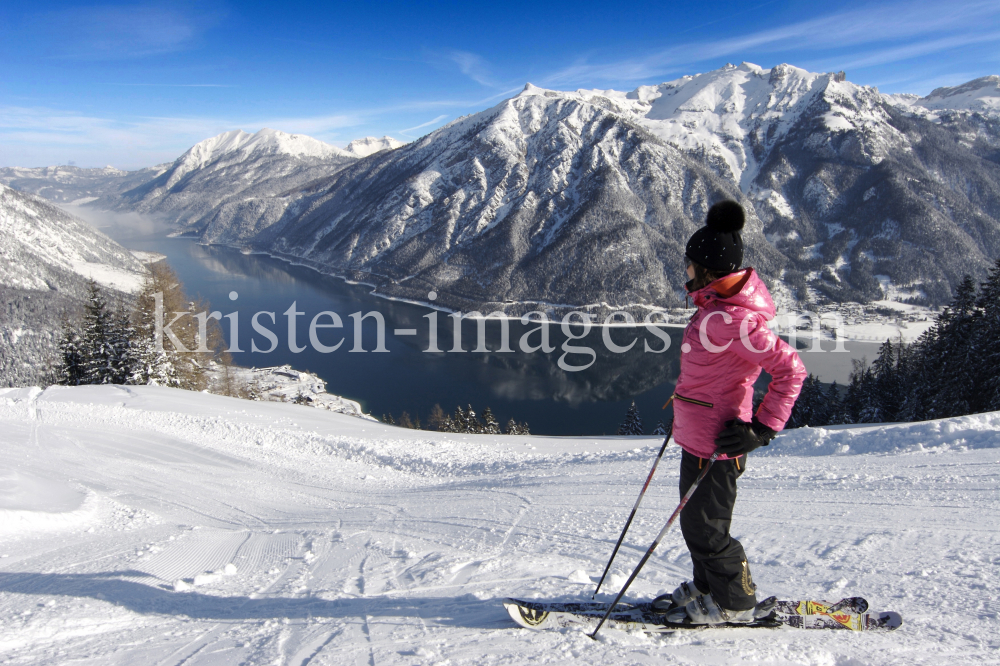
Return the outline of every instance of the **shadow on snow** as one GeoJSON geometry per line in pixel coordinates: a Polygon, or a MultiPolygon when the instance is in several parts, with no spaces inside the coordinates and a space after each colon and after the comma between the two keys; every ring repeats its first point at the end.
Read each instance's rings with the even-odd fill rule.
{"type": "Polygon", "coordinates": [[[114,604],[138,613],[186,616],[193,619],[224,620],[304,619],[308,618],[409,617],[432,620],[441,625],[478,629],[513,627],[498,599],[481,600],[470,594],[457,597],[360,597],[329,600],[316,597],[279,597],[215,596],[193,591],[176,592],[163,586],[152,586],[122,578],[155,578],[138,570],[85,574],[0,573],[0,592],[90,598],[114,604]]]}

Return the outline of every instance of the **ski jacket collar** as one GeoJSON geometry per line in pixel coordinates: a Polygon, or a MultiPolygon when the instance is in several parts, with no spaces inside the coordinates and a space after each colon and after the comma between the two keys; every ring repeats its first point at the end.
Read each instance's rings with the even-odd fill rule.
{"type": "Polygon", "coordinates": [[[775,316],[776,310],[771,297],[761,279],[751,266],[720,278],[700,289],[689,292],[694,304],[701,309],[716,303],[723,306],[734,306],[760,313],[768,320],[775,316]]]}

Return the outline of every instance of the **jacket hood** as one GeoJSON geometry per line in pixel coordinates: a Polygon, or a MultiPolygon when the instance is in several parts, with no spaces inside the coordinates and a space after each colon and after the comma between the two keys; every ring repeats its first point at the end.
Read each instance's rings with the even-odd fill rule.
{"type": "Polygon", "coordinates": [[[698,290],[690,293],[696,306],[700,308],[707,307],[715,303],[738,307],[760,313],[768,320],[772,319],[776,313],[776,309],[767,288],[751,266],[718,279],[698,290]]]}

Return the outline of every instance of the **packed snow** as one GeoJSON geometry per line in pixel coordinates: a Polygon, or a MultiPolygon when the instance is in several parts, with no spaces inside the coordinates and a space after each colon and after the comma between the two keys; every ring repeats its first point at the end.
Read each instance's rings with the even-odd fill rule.
{"type": "MultiPolygon", "coordinates": [[[[654,438],[563,438],[454,435],[407,430],[297,405],[253,402],[158,387],[92,387],[0,390],[0,661],[7,664],[405,664],[642,663],[921,664],[996,662],[1000,638],[1000,413],[914,424],[789,431],[778,437],[742,478],[734,529],[748,550],[760,594],[812,598],[866,597],[874,609],[899,611],[906,622],[897,632],[864,634],[776,629],[706,629],[656,637],[605,629],[595,642],[579,631],[533,632],[515,627],[500,604],[502,597],[588,600],[660,443],[654,438]]],[[[678,448],[671,445],[613,569],[606,599],[622,582],[677,503],[678,448]]],[[[689,577],[690,560],[678,530],[670,532],[626,597],[646,600],[689,577]]]]}

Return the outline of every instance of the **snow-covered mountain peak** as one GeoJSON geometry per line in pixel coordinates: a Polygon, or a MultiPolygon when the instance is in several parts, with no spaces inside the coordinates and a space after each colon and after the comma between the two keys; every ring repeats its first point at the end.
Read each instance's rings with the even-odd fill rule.
{"type": "Polygon", "coordinates": [[[224,155],[237,152],[262,152],[270,154],[282,154],[294,156],[326,158],[332,156],[342,156],[344,151],[329,144],[305,135],[291,134],[265,127],[253,135],[240,129],[226,132],[198,143],[179,158],[180,163],[193,168],[198,168],[224,155]]]}
{"type": "Polygon", "coordinates": [[[254,134],[239,130],[228,131],[195,144],[175,162],[167,187],[173,186],[186,174],[201,168],[224,157],[242,159],[252,156],[261,156],[270,155],[306,158],[326,159],[334,157],[357,157],[355,155],[319,140],[305,135],[288,133],[268,128],[264,128],[254,134]]]}
{"type": "Polygon", "coordinates": [[[361,158],[366,157],[377,152],[394,149],[405,145],[405,143],[388,136],[383,136],[382,138],[370,137],[366,137],[354,140],[349,143],[344,152],[353,156],[361,158]]]}
{"type": "Polygon", "coordinates": [[[962,110],[994,114],[1000,113],[1000,75],[991,75],[975,79],[956,87],[940,87],[934,90],[927,96],[914,103],[931,110],[962,110]]]}
{"type": "MultiPolygon", "coordinates": [[[[741,185],[744,190],[757,174],[759,166],[754,158],[754,146],[772,145],[782,138],[819,97],[824,96],[834,107],[838,99],[857,96],[864,89],[847,82],[842,73],[816,73],[786,64],[780,64],[768,70],[752,63],[745,62],[700,74],[691,75],[655,86],[642,86],[625,96],[638,104],[636,110],[642,117],[642,123],[658,137],[682,149],[706,154],[741,185]]],[[[839,126],[829,128],[836,131],[854,123],[838,121],[839,126]]]]}
{"type": "Polygon", "coordinates": [[[534,95],[543,94],[548,91],[533,84],[529,82],[527,82],[521,92],[517,96],[517,97],[534,95]]]}

